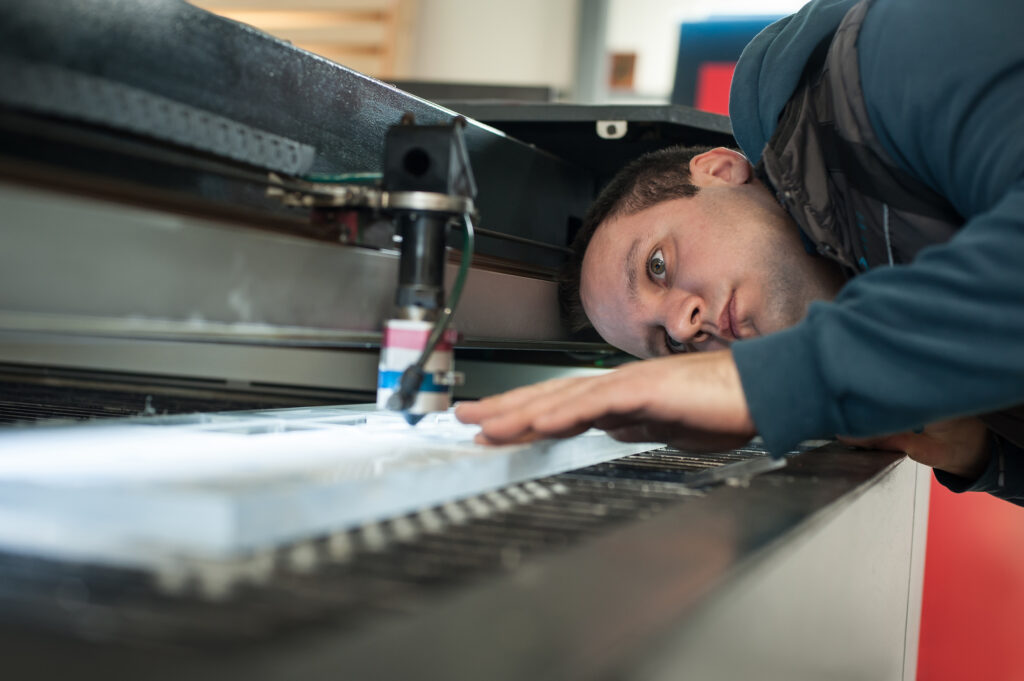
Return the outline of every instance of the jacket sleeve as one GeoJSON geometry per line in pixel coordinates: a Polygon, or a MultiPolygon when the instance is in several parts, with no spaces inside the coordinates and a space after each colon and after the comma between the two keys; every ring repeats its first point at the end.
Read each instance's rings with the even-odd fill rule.
{"type": "MultiPolygon", "coordinates": [[[[951,241],[923,249],[911,264],[872,270],[850,281],[833,303],[814,303],[802,323],[778,333],[734,344],[733,352],[754,421],[772,452],[784,452],[800,440],[836,435],[866,436],[905,431],[954,416],[986,413],[1024,403],[1024,133],[1024,41],[1019,40],[1019,20],[1024,22],[1024,3],[995,0],[979,0],[982,6],[926,0],[878,0],[869,12],[860,39],[862,84],[874,130],[898,163],[948,198],[968,221],[951,241]],[[949,50],[954,45],[985,45],[985,49],[949,50]]],[[[1014,446],[1004,451],[1004,460],[1020,460],[1021,451],[1014,446]]]]}
{"type": "Polygon", "coordinates": [[[1024,184],[1022,180],[990,211],[975,217],[948,243],[923,249],[913,264],[873,270],[849,282],[833,303],[814,303],[802,323],[777,333],[734,344],[733,351],[752,416],[771,451],[789,450],[799,440],[837,435],[866,436],[904,431],[950,417],[996,411],[1024,402],[1024,184]]]}

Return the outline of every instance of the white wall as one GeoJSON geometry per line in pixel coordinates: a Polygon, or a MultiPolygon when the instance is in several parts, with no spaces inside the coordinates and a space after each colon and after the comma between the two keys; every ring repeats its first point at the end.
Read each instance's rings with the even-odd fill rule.
{"type": "Polygon", "coordinates": [[[563,90],[571,87],[574,77],[577,33],[578,0],[519,0],[512,2],[497,0],[419,0],[409,76],[413,79],[456,82],[554,86],[563,90]]]}
{"type": "Polygon", "coordinates": [[[787,14],[797,11],[807,0],[610,0],[607,44],[609,52],[637,52],[637,59],[634,90],[640,95],[667,100],[673,85],[678,46],[680,24],[684,21],[693,21],[715,15],[754,15],[787,14]]]}

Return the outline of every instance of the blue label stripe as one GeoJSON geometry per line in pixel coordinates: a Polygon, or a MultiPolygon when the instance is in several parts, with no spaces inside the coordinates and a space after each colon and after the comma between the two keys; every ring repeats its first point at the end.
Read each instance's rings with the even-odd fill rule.
{"type": "MultiPolygon", "coordinates": [[[[378,389],[386,389],[397,390],[399,386],[401,376],[403,372],[399,371],[379,371],[378,385],[378,389]]],[[[449,391],[449,386],[435,384],[432,373],[427,373],[420,385],[420,391],[424,392],[445,393],[449,391]]]]}

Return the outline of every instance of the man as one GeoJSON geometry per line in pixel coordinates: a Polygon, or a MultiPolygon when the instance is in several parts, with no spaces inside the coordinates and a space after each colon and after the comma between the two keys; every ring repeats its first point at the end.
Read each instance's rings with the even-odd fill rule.
{"type": "Polygon", "coordinates": [[[1007,0],[970,3],[951,0],[814,0],[797,14],[770,26],[747,47],[737,66],[731,100],[734,134],[751,162],[729,150],[668,151],[626,169],[602,194],[587,219],[593,235],[581,243],[579,292],[582,309],[606,340],[639,357],[656,357],[596,378],[556,380],[459,407],[459,419],[482,424],[482,442],[570,436],[595,425],[622,439],[665,441],[687,449],[734,448],[759,433],[773,452],[784,452],[803,439],[843,435],[898,449],[937,469],[940,481],[955,490],[979,489],[1024,504],[1024,423],[1011,408],[1024,402],[1024,46],[1024,4],[1007,0]]]}

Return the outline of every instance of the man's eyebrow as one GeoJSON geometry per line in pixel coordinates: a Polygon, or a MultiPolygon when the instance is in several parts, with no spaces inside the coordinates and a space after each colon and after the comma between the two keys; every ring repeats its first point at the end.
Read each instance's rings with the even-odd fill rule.
{"type": "Polygon", "coordinates": [[[633,300],[637,299],[637,281],[638,277],[637,256],[640,244],[640,239],[636,238],[632,243],[625,257],[625,262],[628,292],[629,298],[633,300]]]}

